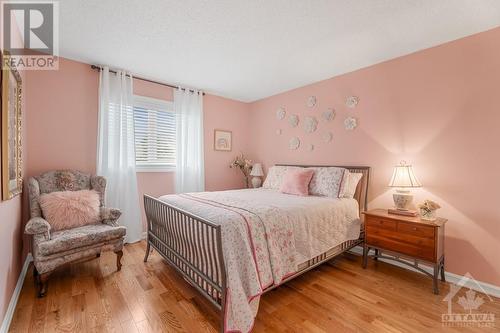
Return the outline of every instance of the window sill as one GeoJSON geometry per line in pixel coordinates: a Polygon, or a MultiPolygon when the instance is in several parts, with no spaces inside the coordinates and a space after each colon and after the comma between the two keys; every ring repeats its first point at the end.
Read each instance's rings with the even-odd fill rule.
{"type": "Polygon", "coordinates": [[[136,166],[136,173],[166,173],[175,172],[175,167],[155,166],[136,166]]]}

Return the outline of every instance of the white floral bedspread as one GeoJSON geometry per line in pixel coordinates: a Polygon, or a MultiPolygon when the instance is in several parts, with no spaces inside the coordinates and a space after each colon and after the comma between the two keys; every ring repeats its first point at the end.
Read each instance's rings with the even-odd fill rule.
{"type": "Polygon", "coordinates": [[[360,224],[357,201],[353,199],[338,199],[314,196],[304,197],[284,194],[271,189],[247,189],[162,196],[162,200],[222,226],[223,252],[227,275],[227,294],[225,314],[225,332],[251,332],[258,307],[260,296],[267,287],[279,284],[287,277],[297,271],[300,264],[348,240],[358,239],[360,231],[360,224]]]}

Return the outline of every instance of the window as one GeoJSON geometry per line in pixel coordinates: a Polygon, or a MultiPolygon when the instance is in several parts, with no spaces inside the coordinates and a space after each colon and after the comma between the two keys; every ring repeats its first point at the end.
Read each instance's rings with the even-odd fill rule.
{"type": "Polygon", "coordinates": [[[146,97],[138,96],[134,96],[134,116],[136,167],[138,172],[145,171],[151,172],[158,171],[170,171],[175,169],[176,161],[176,125],[175,114],[173,110],[173,103],[146,97]]]}

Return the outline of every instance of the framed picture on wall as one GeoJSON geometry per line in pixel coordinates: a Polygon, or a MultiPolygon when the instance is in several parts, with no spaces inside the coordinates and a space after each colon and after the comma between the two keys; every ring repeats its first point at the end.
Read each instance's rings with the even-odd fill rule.
{"type": "Polygon", "coordinates": [[[16,68],[8,65],[10,63],[8,59],[10,55],[6,52],[0,53],[1,65],[1,165],[1,174],[2,200],[8,200],[22,192],[22,158],[21,137],[22,133],[21,124],[21,97],[22,83],[21,78],[16,68]]]}
{"type": "Polygon", "coordinates": [[[231,131],[221,130],[216,130],[218,129],[214,130],[214,150],[219,151],[231,151],[232,149],[232,133],[231,131]]]}

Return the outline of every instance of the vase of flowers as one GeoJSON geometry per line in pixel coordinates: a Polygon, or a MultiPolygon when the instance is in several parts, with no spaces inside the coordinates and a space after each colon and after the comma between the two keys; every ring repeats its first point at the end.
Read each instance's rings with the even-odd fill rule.
{"type": "Polygon", "coordinates": [[[245,186],[249,189],[250,185],[249,176],[252,169],[252,161],[244,157],[243,153],[239,153],[241,154],[235,157],[235,158],[230,165],[230,169],[231,168],[239,169],[242,173],[244,177],[245,186]]]}
{"type": "Polygon", "coordinates": [[[435,221],[436,219],[436,210],[440,208],[441,208],[440,205],[430,200],[425,200],[424,202],[418,205],[420,212],[421,219],[431,221],[435,221]]]}

